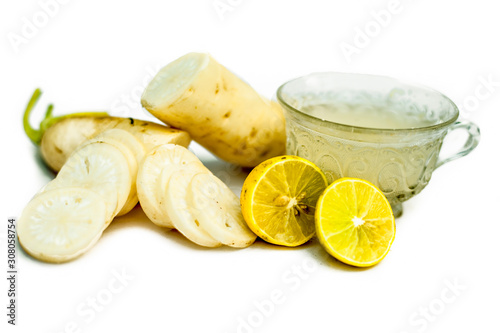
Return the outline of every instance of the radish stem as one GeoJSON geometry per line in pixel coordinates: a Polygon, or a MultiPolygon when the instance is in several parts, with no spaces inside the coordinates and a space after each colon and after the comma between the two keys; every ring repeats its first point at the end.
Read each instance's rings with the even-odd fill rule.
{"type": "Polygon", "coordinates": [[[42,93],[42,92],[38,87],[34,92],[31,98],[26,107],[23,117],[23,126],[26,134],[32,142],[36,145],[40,145],[43,136],[46,130],[54,124],[59,121],[65,118],[72,117],[88,116],[95,117],[102,117],[109,116],[109,114],[105,112],[82,112],[70,114],[54,117],[52,115],[53,108],[53,104],[50,104],[47,108],[44,118],[39,125],[39,129],[35,129],[30,125],[29,118],[33,109],[34,108],[42,93]]]}

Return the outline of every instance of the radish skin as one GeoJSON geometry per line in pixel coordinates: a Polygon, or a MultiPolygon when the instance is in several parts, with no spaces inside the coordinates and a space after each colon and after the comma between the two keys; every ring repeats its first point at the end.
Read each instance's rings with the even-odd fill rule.
{"type": "Polygon", "coordinates": [[[42,92],[37,88],[29,102],[24,114],[23,123],[26,134],[33,143],[40,146],[41,154],[45,162],[53,171],[58,172],[67,159],[76,148],[86,141],[109,129],[117,128],[125,130],[134,135],[145,147],[147,152],[151,151],[156,146],[169,143],[177,144],[186,147],[190,144],[191,138],[187,132],[151,122],[129,118],[112,117],[104,112],[91,112],[77,113],[55,117],[52,116],[53,105],[49,105],[45,117],[38,130],[32,128],[29,122],[30,114],[42,92]]]}
{"type": "Polygon", "coordinates": [[[267,159],[284,153],[286,137],[283,111],[278,104],[262,97],[246,83],[217,62],[209,54],[190,53],[163,67],[145,89],[141,101],[142,105],[154,116],[169,125],[187,131],[192,138],[217,156],[229,162],[247,167],[252,167],[267,159]]]}

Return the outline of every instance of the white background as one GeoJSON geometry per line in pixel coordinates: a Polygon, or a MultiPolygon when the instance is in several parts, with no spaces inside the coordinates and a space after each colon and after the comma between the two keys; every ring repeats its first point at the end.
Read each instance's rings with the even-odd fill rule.
{"type": "MultiPolygon", "coordinates": [[[[446,165],[435,172],[429,185],[422,193],[404,205],[404,215],[397,220],[397,236],[389,254],[382,263],[370,269],[353,269],[330,258],[315,240],[295,250],[272,246],[259,241],[245,250],[199,248],[185,240],[178,232],[162,230],[149,222],[140,209],[114,222],[91,252],[68,264],[55,265],[38,262],[18,249],[18,327],[6,325],[7,283],[3,277],[0,284],[1,324],[11,332],[236,332],[299,332],[317,330],[332,332],[497,332],[500,294],[498,265],[500,222],[497,210],[499,205],[498,157],[500,100],[499,42],[500,20],[491,0],[459,1],[401,0],[396,14],[377,32],[372,13],[388,9],[390,1],[306,1],[222,0],[231,9],[219,14],[211,1],[121,1],[73,0],[59,6],[45,23],[40,1],[2,1],[0,9],[1,43],[0,82],[2,159],[1,164],[1,268],[6,271],[5,225],[8,216],[18,216],[31,197],[54,176],[41,163],[36,149],[23,134],[21,113],[36,86],[45,92],[31,122],[36,125],[48,103],[55,103],[55,114],[89,110],[107,110],[125,116],[148,117],[136,102],[153,71],[189,51],[206,51],[265,95],[271,98],[279,85],[289,79],[315,71],[335,71],[380,74],[411,80],[440,90],[461,106],[462,117],[480,125],[483,139],[473,154],[446,165]],[[372,28],[370,41],[348,60],[341,51],[342,42],[353,45],[358,29],[372,28]],[[113,275],[124,272],[133,278],[109,298],[109,284],[117,288],[113,275]],[[87,302],[94,297],[106,303],[91,315],[87,302]],[[496,81],[487,96],[475,97],[476,91],[488,92],[480,79],[496,81]],[[25,26],[34,18],[40,27],[28,34],[25,26]],[[278,305],[269,306],[271,294],[283,294],[278,305]],[[15,36],[25,39],[15,47],[11,41],[15,36]],[[453,292],[448,286],[456,282],[461,287],[453,292]],[[428,318],[419,312],[430,308],[428,318]],[[255,302],[268,305],[261,311],[255,302]]],[[[213,171],[232,175],[229,183],[236,192],[247,174],[216,160],[197,146],[191,146],[213,171]]],[[[449,149],[462,143],[459,134],[445,142],[449,149]]]]}

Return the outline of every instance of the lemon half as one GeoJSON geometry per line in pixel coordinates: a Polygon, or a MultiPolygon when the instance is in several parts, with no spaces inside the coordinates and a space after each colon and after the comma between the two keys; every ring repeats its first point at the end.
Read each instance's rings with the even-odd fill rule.
{"type": "Polygon", "coordinates": [[[240,198],[241,202],[243,217],[252,231],[264,240],[270,243],[292,247],[300,245],[308,241],[315,233],[314,217],[317,200],[328,184],[325,176],[321,170],[311,162],[302,158],[294,156],[279,156],[270,159],[255,167],[244,182],[240,198]]]}
{"type": "Polygon", "coordinates": [[[387,254],[395,237],[395,222],[391,207],[383,193],[373,184],[365,180],[353,178],[341,178],[332,183],[319,198],[316,209],[316,217],[315,221],[317,236],[324,249],[337,259],[347,264],[359,267],[365,267],[374,265],[380,262],[387,254]]]}

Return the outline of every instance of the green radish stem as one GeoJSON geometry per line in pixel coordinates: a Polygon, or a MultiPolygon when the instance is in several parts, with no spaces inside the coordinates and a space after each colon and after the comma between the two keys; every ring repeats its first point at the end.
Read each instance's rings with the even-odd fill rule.
{"type": "Polygon", "coordinates": [[[42,93],[38,87],[34,92],[31,98],[26,107],[23,117],[23,123],[24,129],[26,134],[32,142],[36,145],[40,145],[43,136],[46,130],[54,124],[59,121],[65,118],[86,116],[91,117],[102,117],[109,116],[109,114],[105,112],[81,112],[70,114],[54,117],[52,115],[53,108],[53,104],[50,104],[47,108],[44,118],[39,125],[39,129],[35,129],[31,126],[29,122],[29,118],[33,108],[36,104],[42,93]]]}

